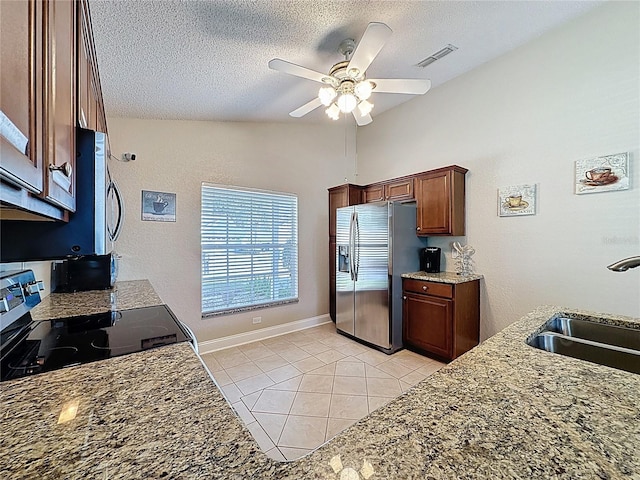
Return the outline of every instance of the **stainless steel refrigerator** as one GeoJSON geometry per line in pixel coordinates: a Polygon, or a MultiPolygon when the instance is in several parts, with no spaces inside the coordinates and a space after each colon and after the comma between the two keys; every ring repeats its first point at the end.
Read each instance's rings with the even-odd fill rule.
{"type": "Polygon", "coordinates": [[[336,243],[336,327],[339,332],[365,342],[387,353],[392,353],[402,347],[402,286],[400,273],[419,271],[419,251],[426,246],[426,241],[416,236],[416,207],[414,203],[376,202],[337,209],[336,243]]]}

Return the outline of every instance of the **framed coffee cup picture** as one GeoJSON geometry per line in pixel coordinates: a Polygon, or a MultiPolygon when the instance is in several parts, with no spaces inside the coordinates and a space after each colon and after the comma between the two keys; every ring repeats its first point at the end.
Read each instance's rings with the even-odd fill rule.
{"type": "Polygon", "coordinates": [[[581,194],[594,193],[612,191],[625,190],[629,188],[629,163],[628,152],[582,160],[575,161],[575,194],[581,194]]]}
{"type": "Polygon", "coordinates": [[[514,216],[535,215],[536,211],[536,184],[527,184],[525,185],[516,185],[498,188],[498,215],[502,217],[514,216]]]}
{"type": "Polygon", "coordinates": [[[176,194],[172,193],[142,190],[142,203],[141,201],[142,217],[142,221],[151,221],[174,222],[176,221],[176,194]]]}

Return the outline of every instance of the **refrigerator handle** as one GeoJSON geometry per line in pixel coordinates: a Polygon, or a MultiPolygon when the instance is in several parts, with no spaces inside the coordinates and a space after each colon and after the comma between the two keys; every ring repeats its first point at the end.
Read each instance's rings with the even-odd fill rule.
{"type": "Polygon", "coordinates": [[[354,214],[354,221],[355,225],[354,232],[354,254],[353,258],[354,270],[354,280],[356,281],[358,280],[359,260],[359,250],[360,236],[358,216],[357,211],[354,214]]]}
{"type": "Polygon", "coordinates": [[[355,214],[353,211],[350,218],[349,233],[349,265],[350,277],[353,282],[354,278],[354,261],[353,263],[354,255],[354,225],[355,227],[354,218],[355,214]]]}

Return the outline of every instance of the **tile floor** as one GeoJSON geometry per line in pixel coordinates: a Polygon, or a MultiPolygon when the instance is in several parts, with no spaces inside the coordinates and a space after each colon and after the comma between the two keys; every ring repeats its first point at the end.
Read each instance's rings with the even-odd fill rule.
{"type": "Polygon", "coordinates": [[[203,360],[230,403],[251,432],[262,450],[275,460],[293,460],[303,456],[368,414],[387,403],[443,366],[444,364],[404,349],[390,356],[351,340],[337,333],[333,322],[301,331],[202,355],[203,360]]]}

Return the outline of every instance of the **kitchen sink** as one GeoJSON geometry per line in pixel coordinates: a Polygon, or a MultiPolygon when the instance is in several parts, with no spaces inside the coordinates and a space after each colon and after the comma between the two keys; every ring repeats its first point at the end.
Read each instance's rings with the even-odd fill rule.
{"type": "Polygon", "coordinates": [[[602,323],[593,320],[562,317],[558,316],[549,320],[538,334],[529,339],[528,344],[534,347],[551,352],[635,373],[640,373],[640,329],[636,329],[602,323]]]}

